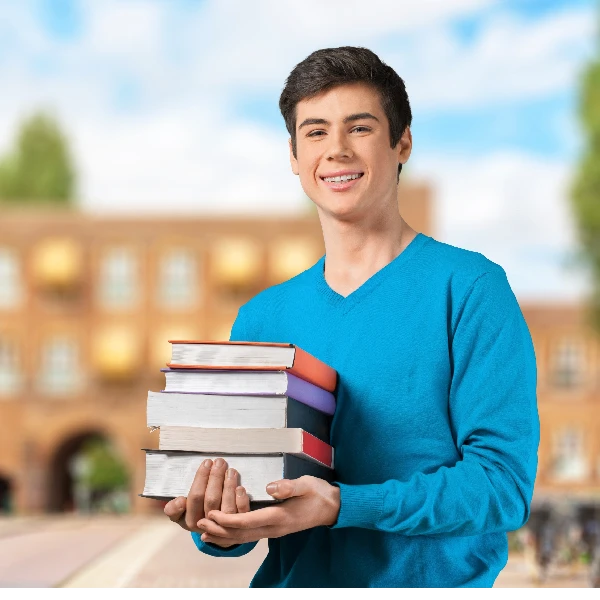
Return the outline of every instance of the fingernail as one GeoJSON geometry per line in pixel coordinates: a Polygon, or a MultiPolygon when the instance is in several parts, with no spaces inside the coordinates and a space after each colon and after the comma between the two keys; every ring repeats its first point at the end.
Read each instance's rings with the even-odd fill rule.
{"type": "Polygon", "coordinates": [[[222,467],[225,461],[221,458],[217,458],[214,464],[215,466],[215,467],[219,468],[222,467]]]}
{"type": "Polygon", "coordinates": [[[206,541],[207,535],[208,534],[204,533],[201,536],[201,540],[204,541],[206,541]]]}
{"type": "Polygon", "coordinates": [[[237,477],[237,473],[235,469],[230,468],[227,472],[227,478],[230,479],[234,479],[237,477]]]}
{"type": "Polygon", "coordinates": [[[244,488],[238,488],[240,489],[236,489],[236,494],[238,497],[242,497],[245,493],[245,492],[244,488]]]}
{"type": "Polygon", "coordinates": [[[203,467],[207,468],[211,468],[212,464],[212,460],[210,459],[206,459],[203,463],[203,467]]]}
{"type": "Polygon", "coordinates": [[[273,483],[266,485],[266,491],[270,494],[276,493],[278,489],[278,484],[274,483],[273,483]]]}

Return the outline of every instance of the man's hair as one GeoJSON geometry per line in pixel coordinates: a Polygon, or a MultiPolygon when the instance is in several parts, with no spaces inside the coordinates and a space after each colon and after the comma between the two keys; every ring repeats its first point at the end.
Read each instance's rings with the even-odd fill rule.
{"type": "MultiPolygon", "coordinates": [[[[280,97],[279,106],[291,139],[293,155],[297,157],[296,131],[297,105],[300,101],[310,98],[340,85],[354,83],[365,83],[371,86],[379,93],[381,104],[389,123],[390,142],[392,149],[396,146],[405,129],[411,124],[412,115],[404,82],[394,70],[379,59],[377,55],[366,48],[345,46],[337,48],[320,49],[312,53],[301,62],[296,65],[288,77],[280,97]]],[[[398,176],[402,168],[402,164],[398,164],[398,176]]]]}

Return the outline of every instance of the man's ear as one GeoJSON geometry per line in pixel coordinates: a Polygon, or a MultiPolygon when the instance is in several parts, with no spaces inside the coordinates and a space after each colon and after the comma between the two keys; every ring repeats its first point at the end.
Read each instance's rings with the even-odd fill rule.
{"type": "Polygon", "coordinates": [[[296,158],[293,153],[292,143],[291,138],[288,141],[289,146],[290,162],[292,170],[295,175],[299,175],[298,162],[296,158]]]}
{"type": "Polygon", "coordinates": [[[408,161],[412,150],[412,134],[410,129],[411,128],[407,126],[402,135],[396,147],[398,159],[398,162],[404,164],[408,161]]]}

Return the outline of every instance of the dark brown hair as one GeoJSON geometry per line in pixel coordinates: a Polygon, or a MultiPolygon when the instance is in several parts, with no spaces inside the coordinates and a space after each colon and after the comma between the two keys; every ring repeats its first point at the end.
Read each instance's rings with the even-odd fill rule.
{"type": "MultiPolygon", "coordinates": [[[[404,82],[394,70],[379,59],[377,55],[366,48],[345,46],[337,48],[320,49],[312,53],[301,62],[296,65],[288,77],[280,97],[279,106],[292,141],[292,150],[295,157],[297,152],[296,137],[296,108],[299,101],[310,98],[339,85],[362,82],[372,86],[380,94],[381,104],[389,123],[391,148],[395,147],[406,128],[411,124],[412,114],[404,82]]],[[[402,164],[398,164],[398,176],[402,168],[402,164]]]]}

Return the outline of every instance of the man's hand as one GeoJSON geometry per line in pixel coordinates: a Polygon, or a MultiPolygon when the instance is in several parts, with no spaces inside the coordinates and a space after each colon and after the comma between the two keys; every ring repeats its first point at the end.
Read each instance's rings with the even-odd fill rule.
{"type": "Polygon", "coordinates": [[[198,521],[197,526],[206,532],[200,537],[203,541],[212,543],[225,547],[232,545],[256,541],[263,538],[275,538],[314,527],[332,525],[336,522],[340,507],[340,492],[338,487],[332,485],[321,479],[310,476],[304,476],[294,480],[281,480],[267,485],[267,492],[276,499],[286,499],[282,503],[269,507],[242,514],[229,514],[222,510],[213,510],[206,512],[206,516],[198,521]]]}
{"type": "MultiPolygon", "coordinates": [[[[238,486],[240,476],[236,470],[227,468],[227,463],[221,458],[217,458],[214,462],[207,458],[198,469],[187,497],[178,497],[168,502],[164,509],[165,515],[185,529],[192,532],[203,533],[204,529],[197,525],[211,510],[219,510],[224,514],[246,513],[250,510],[249,503],[249,498],[243,486],[238,486]]],[[[221,546],[226,547],[234,544],[222,543],[221,546]]]]}

